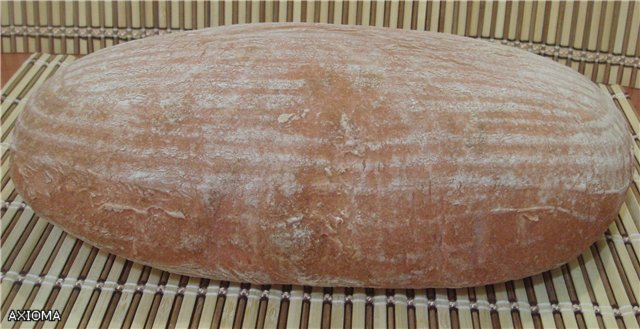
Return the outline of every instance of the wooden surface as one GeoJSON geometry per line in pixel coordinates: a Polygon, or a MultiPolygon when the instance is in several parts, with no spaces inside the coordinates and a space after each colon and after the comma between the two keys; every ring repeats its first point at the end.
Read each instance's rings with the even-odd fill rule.
{"type": "Polygon", "coordinates": [[[629,96],[629,100],[635,109],[637,113],[640,113],[640,89],[628,87],[624,87],[625,91],[629,96]]]}
{"type": "Polygon", "coordinates": [[[31,54],[29,53],[12,53],[10,54],[4,53],[1,54],[0,63],[1,71],[0,75],[1,79],[1,85],[3,88],[5,84],[18,69],[23,62],[28,59],[31,54]]]}
{"type": "MultiPolygon", "coordinates": [[[[31,53],[2,53],[0,61],[1,71],[1,87],[5,84],[18,69],[23,62],[28,59],[31,53]]],[[[632,103],[637,112],[640,107],[640,89],[625,87],[625,92],[629,95],[630,103],[632,103]]],[[[73,55],[78,58],[83,55],[73,55]]]]}

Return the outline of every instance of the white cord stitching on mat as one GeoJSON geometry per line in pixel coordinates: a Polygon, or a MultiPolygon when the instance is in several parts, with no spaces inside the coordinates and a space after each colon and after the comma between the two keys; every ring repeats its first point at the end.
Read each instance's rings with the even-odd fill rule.
{"type": "MultiPolygon", "coordinates": [[[[26,99],[22,98],[18,98],[7,96],[5,97],[3,97],[2,102],[5,104],[13,104],[18,105],[26,99]]],[[[5,144],[7,143],[3,143],[1,144],[5,144]]]]}
{"type": "Polygon", "coordinates": [[[611,240],[616,241],[620,241],[624,243],[635,242],[640,242],[640,233],[632,233],[625,236],[618,234],[607,234],[603,235],[598,239],[601,241],[611,240]]]}
{"type": "Polygon", "coordinates": [[[8,209],[12,208],[21,209],[29,208],[31,207],[24,202],[18,202],[14,201],[10,202],[6,201],[2,200],[4,201],[1,201],[1,205],[0,207],[3,209],[8,209]]]}
{"type": "MultiPolygon", "coordinates": [[[[126,293],[142,292],[148,294],[160,293],[170,295],[180,294],[194,296],[200,295],[207,296],[218,296],[222,294],[228,297],[246,297],[250,299],[260,299],[267,293],[269,299],[277,300],[281,299],[283,294],[280,290],[274,289],[266,291],[259,295],[253,294],[241,294],[242,289],[238,287],[223,288],[216,286],[211,286],[205,289],[195,285],[189,285],[182,287],[173,284],[159,285],[149,283],[142,285],[132,282],[121,284],[111,281],[100,282],[89,279],[82,280],[74,278],[61,278],[51,275],[40,276],[30,273],[24,276],[13,270],[0,274],[0,282],[5,280],[14,283],[49,286],[55,286],[63,288],[75,288],[92,290],[97,289],[107,292],[116,291],[126,293]]],[[[592,311],[605,315],[622,316],[633,315],[638,311],[631,305],[624,305],[619,308],[615,308],[605,305],[594,305],[590,303],[573,304],[568,302],[563,302],[558,304],[542,303],[532,306],[526,302],[520,301],[513,303],[506,301],[498,301],[494,304],[484,300],[473,302],[466,300],[457,300],[454,305],[447,299],[442,298],[430,299],[419,296],[412,299],[394,298],[392,304],[397,305],[420,307],[432,306],[438,309],[450,309],[454,307],[460,310],[501,311],[508,311],[516,309],[530,309],[541,314],[545,314],[560,311],[574,312],[575,310],[592,311]]],[[[327,301],[326,296],[322,294],[309,296],[293,295],[289,294],[288,300],[308,300],[315,303],[322,303],[327,301]]],[[[365,299],[356,299],[351,295],[347,295],[342,298],[332,297],[332,304],[357,303],[364,303],[365,299]]],[[[370,302],[374,305],[389,305],[387,296],[374,296],[370,302]]]]}
{"type": "Polygon", "coordinates": [[[623,99],[627,99],[628,97],[628,95],[623,93],[617,93],[613,94],[610,94],[612,98],[623,99]]]}
{"type": "Polygon", "coordinates": [[[9,149],[11,148],[11,143],[4,142],[0,142],[0,147],[6,148],[9,149]]]}
{"type": "MultiPolygon", "coordinates": [[[[137,282],[127,282],[123,285],[113,281],[98,281],[90,279],[83,280],[69,277],[65,278],[61,278],[51,275],[40,276],[35,274],[30,273],[24,276],[14,271],[10,271],[0,274],[0,281],[8,280],[10,282],[24,283],[34,285],[38,284],[46,286],[56,286],[64,288],[76,288],[93,290],[98,289],[105,291],[118,291],[126,293],[130,293],[141,292],[151,294],[159,292],[170,295],[177,295],[180,288],[184,289],[184,295],[197,295],[200,287],[195,285],[188,285],[185,287],[181,287],[172,284],[158,285],[150,283],[144,284],[142,290],[137,282]]],[[[204,295],[211,296],[217,296],[219,287],[214,286],[210,286],[208,290],[204,295]]]]}

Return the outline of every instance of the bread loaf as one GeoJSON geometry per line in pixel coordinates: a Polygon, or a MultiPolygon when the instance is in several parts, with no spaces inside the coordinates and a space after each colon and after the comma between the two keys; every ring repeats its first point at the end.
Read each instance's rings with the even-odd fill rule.
{"type": "Polygon", "coordinates": [[[632,170],[631,138],[625,121],[609,97],[588,79],[555,62],[517,49],[446,34],[376,28],[311,24],[240,25],[177,33],[130,42],[95,52],[62,69],[31,96],[15,127],[11,173],[18,191],[37,213],[90,244],[135,261],[182,274],[253,283],[383,287],[458,287],[491,283],[528,276],[565,263],[589,247],[615,217],[630,183],[632,170]]]}

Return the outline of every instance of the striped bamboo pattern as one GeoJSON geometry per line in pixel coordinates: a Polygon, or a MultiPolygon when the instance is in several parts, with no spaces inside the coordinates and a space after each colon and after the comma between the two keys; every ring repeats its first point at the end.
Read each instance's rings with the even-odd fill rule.
{"type": "Polygon", "coordinates": [[[435,31],[485,39],[523,48],[561,62],[590,77],[593,81],[640,88],[638,69],[640,65],[640,3],[633,1],[580,2],[504,1],[328,1],[188,1],[4,1],[0,3],[2,34],[1,43],[3,52],[43,52],[59,54],[86,54],[108,46],[153,35],[223,25],[262,22],[313,22],[383,26],[397,28],[435,31]]]}
{"type": "MultiPolygon", "coordinates": [[[[636,140],[634,147],[636,171],[634,181],[618,217],[605,234],[578,258],[561,267],[526,279],[473,288],[400,290],[303,287],[299,286],[260,286],[180,276],[137,264],[101,251],[74,238],[35,214],[16,192],[8,173],[8,154],[6,146],[11,138],[10,129],[30,93],[60,67],[73,61],[73,56],[34,54],[6,85],[2,92],[2,161],[1,190],[3,202],[1,220],[2,260],[0,266],[2,328],[118,327],[129,328],[155,327],[186,328],[321,328],[337,327],[360,328],[410,328],[429,327],[480,328],[504,327],[527,328],[634,328],[640,327],[640,310],[638,306],[640,277],[640,142],[636,140]],[[11,309],[58,309],[62,314],[61,322],[8,322],[7,315],[11,309]]],[[[619,85],[600,86],[609,93],[625,116],[635,135],[640,134],[640,119],[619,85]]]]}

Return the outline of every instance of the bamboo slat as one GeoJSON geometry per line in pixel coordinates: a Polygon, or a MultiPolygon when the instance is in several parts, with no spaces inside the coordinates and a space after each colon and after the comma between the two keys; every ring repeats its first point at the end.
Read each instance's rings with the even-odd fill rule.
{"type": "Polygon", "coordinates": [[[108,327],[113,328],[119,328],[123,327],[129,309],[133,301],[135,293],[136,283],[143,271],[143,266],[139,264],[133,264],[126,282],[122,286],[121,294],[117,302],[113,316],[109,322],[108,327]]]}
{"type": "Polygon", "coordinates": [[[356,288],[354,291],[352,298],[352,317],[351,315],[352,323],[352,328],[365,328],[366,309],[367,299],[364,289],[356,288]]]}
{"type": "MultiPolygon", "coordinates": [[[[69,318],[69,309],[73,306],[73,302],[69,302],[71,295],[75,299],[82,286],[81,278],[85,278],[90,269],[96,254],[97,250],[86,245],[82,245],[75,259],[72,254],[77,244],[74,239],[66,235],[61,247],[58,252],[58,257],[71,263],[71,267],[66,266],[69,264],[59,263],[66,265],[57,273],[57,277],[53,275],[53,271],[44,276],[44,282],[51,286],[51,289],[42,295],[41,299],[36,299],[41,308],[49,308],[63,311],[62,323],[69,318]],[[81,283],[75,288],[74,283],[81,283]],[[65,281],[66,276],[71,279],[65,281]],[[73,282],[73,278],[77,278],[77,281],[73,282]],[[68,289],[73,286],[75,289],[68,289]]],[[[46,324],[43,326],[53,327],[53,323],[46,324]]]]}
{"type": "Polygon", "coordinates": [[[584,264],[582,265],[586,271],[585,279],[588,279],[591,285],[588,289],[592,290],[595,298],[594,308],[597,314],[600,314],[605,325],[608,328],[617,326],[615,319],[603,280],[607,279],[600,276],[595,259],[591,249],[582,255],[584,259],[584,264]]]}
{"type": "Polygon", "coordinates": [[[436,293],[435,298],[438,323],[440,328],[451,328],[451,320],[449,306],[449,301],[447,297],[446,289],[436,289],[436,293]]]}
{"type": "Polygon", "coordinates": [[[558,306],[561,317],[563,321],[565,326],[569,328],[577,328],[578,326],[574,312],[573,303],[569,295],[569,290],[566,283],[561,268],[557,268],[551,271],[552,281],[552,288],[556,295],[556,302],[558,306]]]}
{"type": "MultiPolygon", "coordinates": [[[[44,298],[37,299],[41,292],[50,291],[51,285],[36,285],[36,283],[42,281],[42,276],[56,271],[51,267],[53,256],[45,252],[40,252],[35,260],[33,265],[28,271],[34,275],[26,275],[25,281],[34,283],[33,285],[30,284],[22,285],[9,309],[28,309],[39,306],[39,302],[43,302],[44,298]],[[40,273],[40,276],[35,275],[35,273],[40,273]]],[[[48,235],[46,241],[41,250],[53,250],[56,245],[60,243],[63,232],[58,228],[50,225],[51,230],[48,235]]],[[[4,327],[9,327],[6,317],[1,325],[4,327]]],[[[25,323],[24,327],[28,327],[29,323],[25,323]]]]}
{"type": "Polygon", "coordinates": [[[513,321],[511,311],[511,304],[508,297],[507,288],[505,284],[493,284],[494,289],[495,299],[496,299],[495,304],[498,315],[499,322],[501,323],[503,327],[510,328],[514,328],[513,321]]]}
{"type": "Polygon", "coordinates": [[[26,208],[22,213],[19,218],[16,225],[13,228],[10,233],[12,232],[15,234],[9,234],[7,238],[2,240],[2,248],[3,250],[1,258],[4,269],[8,264],[7,262],[14,252],[19,251],[19,248],[15,248],[19,241],[27,238],[28,236],[25,231],[29,225],[33,226],[36,222],[31,220],[35,214],[30,208],[26,208]]]}
{"type": "Polygon", "coordinates": [[[131,323],[131,327],[136,328],[145,326],[146,327],[150,327],[154,322],[154,318],[150,315],[155,315],[157,311],[157,302],[161,298],[162,290],[158,288],[162,285],[163,277],[162,279],[163,274],[160,270],[152,269],[146,282],[142,287],[142,294],[138,303],[131,323]]]}
{"type": "Polygon", "coordinates": [[[159,290],[159,294],[156,295],[160,301],[157,307],[156,315],[151,323],[152,323],[152,328],[166,328],[172,310],[171,309],[172,304],[175,297],[175,293],[179,278],[179,275],[174,274],[170,274],[167,283],[159,290]],[[168,289],[173,287],[175,289],[168,289]],[[164,289],[165,286],[167,289],[164,289]]]}
{"type": "MultiPolygon", "coordinates": [[[[394,295],[394,310],[395,320],[394,318],[396,328],[408,328],[409,324],[408,320],[407,299],[407,295],[398,291],[394,295]]],[[[336,327],[340,325],[338,325],[331,327],[336,327]]]]}
{"type": "MultiPolygon", "coordinates": [[[[2,215],[0,223],[1,227],[0,233],[2,237],[3,242],[6,238],[6,234],[8,234],[8,229],[15,223],[14,219],[18,217],[18,212],[22,212],[22,197],[18,195],[13,202],[15,202],[13,206],[7,208],[2,215]]],[[[13,183],[10,180],[9,182],[12,186],[13,183]]]]}
{"type": "Polygon", "coordinates": [[[491,314],[492,310],[488,301],[486,291],[486,287],[475,287],[475,293],[476,301],[479,317],[480,327],[485,328],[492,327],[492,323],[491,314]]]}
{"type": "MultiPolygon", "coordinates": [[[[89,246],[79,243],[74,239],[67,236],[63,233],[48,261],[49,268],[45,268],[36,280],[40,285],[39,289],[35,284],[34,289],[38,288],[30,307],[32,309],[43,309],[46,307],[53,309],[59,309],[57,307],[64,306],[64,302],[67,301],[68,294],[71,293],[72,289],[64,289],[62,295],[59,290],[65,285],[65,280],[60,279],[68,275],[71,278],[79,278],[85,261],[89,256],[92,249],[89,246]],[[71,254],[76,249],[77,253],[71,254]],[[58,300],[58,304],[53,303],[58,300]],[[77,246],[80,248],[73,248],[77,246]]],[[[32,328],[36,326],[37,322],[24,322],[21,327],[28,328],[32,328]]],[[[67,282],[67,286],[72,283],[67,282]]]]}
{"type": "Polygon", "coordinates": [[[99,279],[98,284],[101,288],[94,307],[91,311],[90,316],[86,310],[84,315],[88,316],[87,323],[87,327],[94,328],[99,327],[103,321],[106,312],[112,299],[113,294],[116,290],[117,283],[116,280],[121,275],[121,271],[125,264],[125,260],[119,257],[111,257],[114,258],[108,275],[105,280],[99,279]]]}
{"type": "MultiPolygon", "coordinates": [[[[265,300],[266,304],[266,310],[263,318],[264,318],[262,327],[267,328],[274,328],[277,326],[282,292],[278,289],[273,287],[269,290],[265,300]]],[[[261,319],[258,319],[259,324],[261,319]]]]}
{"type": "MultiPolygon", "coordinates": [[[[313,328],[313,324],[317,324],[318,327],[321,322],[322,318],[322,307],[323,295],[320,288],[315,288],[310,295],[310,304],[307,325],[309,328],[313,328]]],[[[304,327],[304,320],[303,325],[304,327]]]]}
{"type": "Polygon", "coordinates": [[[5,185],[0,192],[0,194],[4,200],[4,201],[9,202],[13,202],[14,200],[15,190],[13,182],[10,179],[5,185]]]}
{"type": "Polygon", "coordinates": [[[467,289],[456,289],[456,308],[458,312],[458,322],[460,328],[472,328],[473,324],[472,316],[471,303],[468,297],[468,293],[467,289]]]}
{"type": "Polygon", "coordinates": [[[206,296],[204,304],[201,313],[200,320],[197,324],[198,328],[210,328],[214,320],[214,313],[217,305],[218,299],[218,293],[220,288],[219,284],[213,284],[209,285],[206,290],[206,296]]]}
{"type": "MultiPolygon", "coordinates": [[[[286,320],[286,328],[299,328],[300,326],[302,309],[303,297],[303,291],[301,287],[296,287],[294,286],[289,293],[289,303],[286,320]]],[[[284,327],[284,323],[283,325],[280,327],[284,327]]]]}
{"type": "MultiPolygon", "coordinates": [[[[449,328],[532,328],[553,327],[576,328],[636,328],[640,326],[639,298],[640,271],[640,176],[637,172],[619,216],[606,233],[578,258],[559,268],[525,279],[481,287],[457,289],[377,290],[288,286],[256,286],[186,277],[146,267],[100,251],[75,239],[36,215],[15,191],[3,157],[3,202],[3,212],[0,220],[2,241],[0,284],[2,291],[2,327],[31,328],[92,327],[131,328],[154,327],[245,328],[311,328],[328,327],[374,328],[383,327],[410,328],[436,327],[449,328]],[[62,320],[58,322],[8,321],[7,312],[17,309],[49,309],[61,311],[62,320]]],[[[15,106],[3,104],[3,126],[10,130],[25,101],[37,86],[54,73],[56,67],[71,62],[74,58],[34,54],[2,91],[4,99],[19,100],[15,106]]],[[[628,120],[634,134],[640,133],[640,120],[619,85],[602,86],[628,120]]],[[[470,9],[476,6],[488,15],[503,11],[524,10],[530,3],[488,9],[477,3],[468,3],[470,9]]],[[[353,6],[343,4],[340,9],[333,8],[333,19],[348,19],[353,6]]],[[[292,8],[272,7],[270,13],[293,18],[292,8]]],[[[388,12],[392,7],[380,1],[382,22],[392,22],[388,12]]],[[[28,19],[47,21],[48,17],[42,15],[43,6],[38,6],[28,19]]],[[[637,168],[640,168],[640,143],[637,139],[634,146],[637,168]]],[[[560,13],[558,29],[570,23],[560,13]]],[[[124,7],[119,6],[112,11],[119,17],[124,7]]],[[[450,4],[440,3],[439,8],[445,12],[450,4]]],[[[425,11],[433,12],[435,4],[431,3],[425,11]]],[[[267,7],[260,3],[256,8],[264,12],[267,7]]],[[[494,32],[501,29],[497,25],[488,29],[494,32]]],[[[585,5],[576,3],[578,13],[585,5]]],[[[511,33],[512,26],[500,33],[511,33]]],[[[185,10],[185,5],[170,3],[185,10]]],[[[609,39],[614,48],[618,43],[609,39]]],[[[478,23],[479,32],[485,27],[478,23]]],[[[561,7],[548,9],[562,11],[561,7]]],[[[401,14],[397,19],[405,21],[401,14]]]]}

